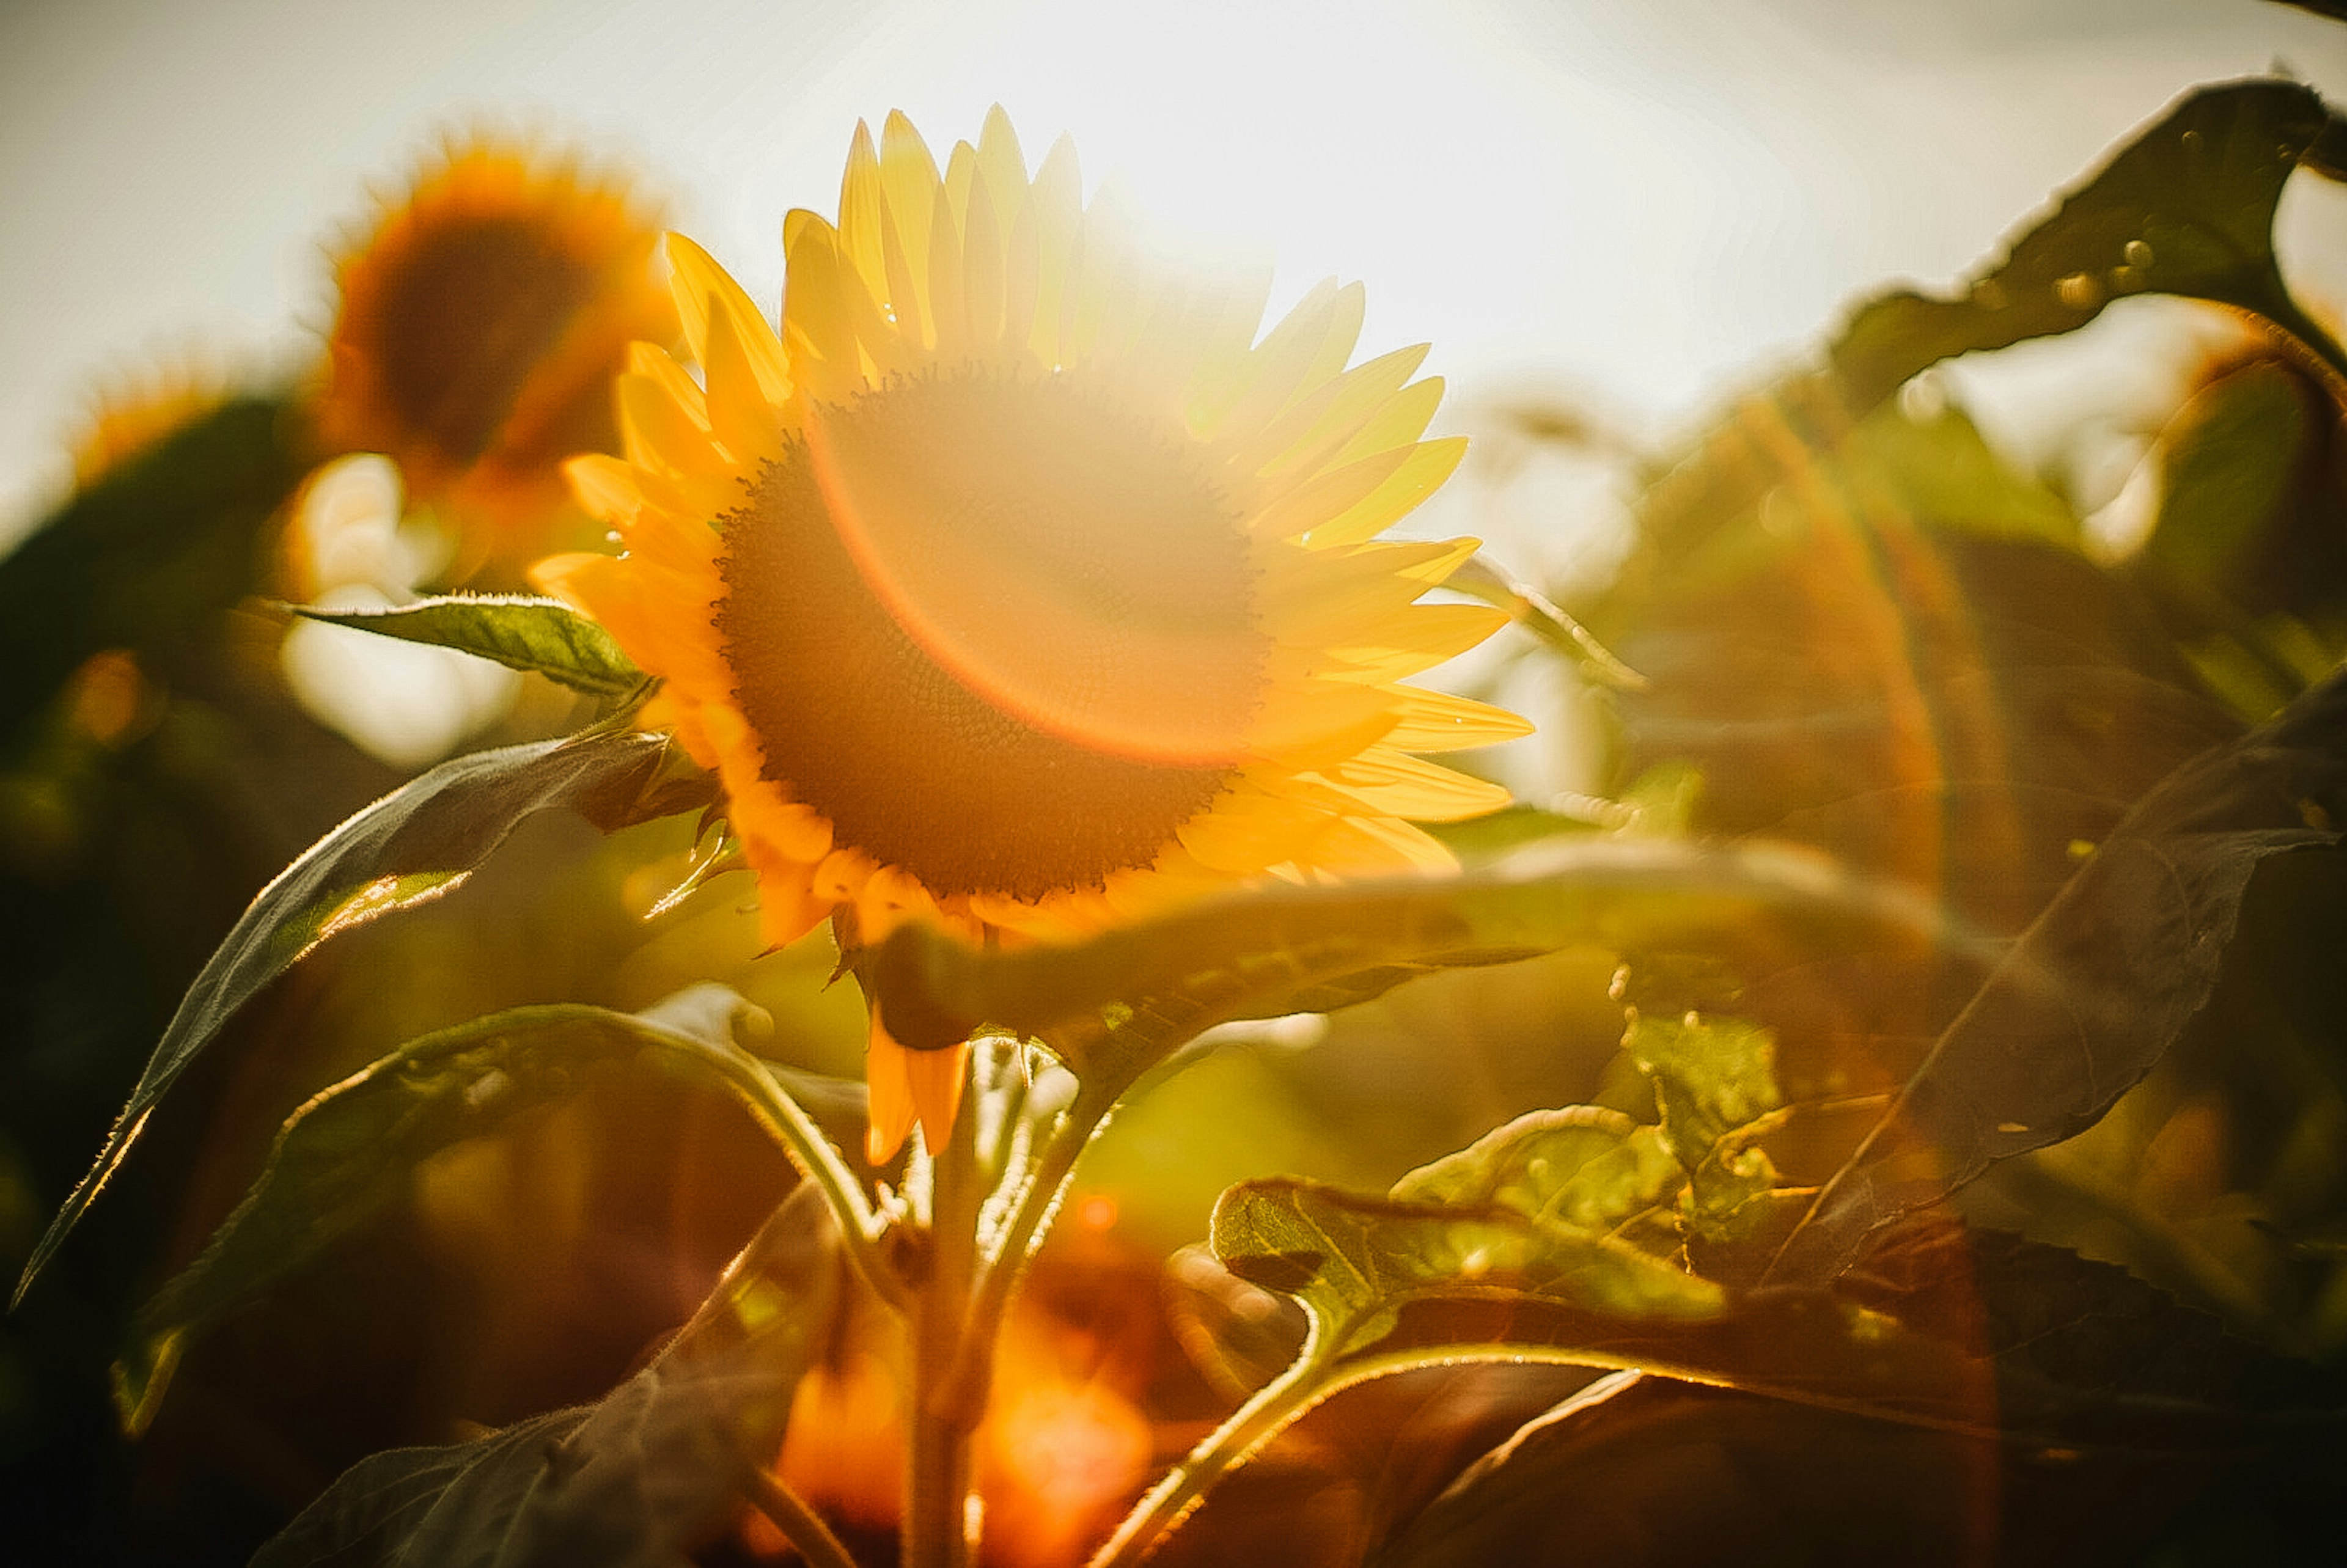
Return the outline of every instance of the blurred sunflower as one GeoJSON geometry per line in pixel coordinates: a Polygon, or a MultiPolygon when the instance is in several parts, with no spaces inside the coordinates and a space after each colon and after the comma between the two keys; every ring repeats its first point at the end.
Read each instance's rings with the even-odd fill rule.
{"type": "Polygon", "coordinates": [[[456,566],[461,578],[493,558],[518,562],[544,552],[569,509],[559,465],[569,455],[617,446],[608,387],[633,340],[673,341],[676,318],[654,266],[660,223],[622,188],[490,138],[447,146],[397,204],[386,204],[373,230],[336,261],[340,306],[330,334],[328,380],[316,414],[321,435],[334,452],[382,452],[396,460],[411,494],[452,511],[469,537],[456,566]]]}
{"type": "Polygon", "coordinates": [[[201,357],[191,355],[177,361],[163,361],[120,374],[93,394],[85,420],[69,444],[76,492],[87,492],[124,466],[220,406],[230,396],[231,379],[226,373],[201,357]]]}
{"type": "MultiPolygon", "coordinates": [[[[786,290],[779,340],[736,283],[688,240],[668,240],[678,302],[699,376],[642,344],[618,385],[625,457],[579,456],[569,468],[583,504],[618,528],[626,551],[542,562],[538,581],[600,620],[664,687],[664,722],[725,786],[733,825],[759,882],[764,938],[780,946],[839,909],[847,942],[870,941],[916,914],[979,938],[1071,938],[1266,874],[1298,880],[1451,869],[1448,851],[1409,821],[1461,818],[1503,804],[1507,792],[1414,754],[1487,744],[1529,731],[1513,713],[1399,682],[1485,640],[1506,618],[1481,605],[1417,605],[1476,545],[1375,539],[1449,477],[1464,443],[1419,440],[1442,391],[1439,379],[1414,380],[1423,344],[1346,368],[1362,320],[1360,287],[1320,285],[1258,343],[1268,276],[1219,285],[1157,275],[1112,198],[1084,205],[1073,148],[1063,138],[1032,176],[1000,109],[939,170],[909,121],[891,114],[878,146],[860,125],[848,155],[837,227],[803,210],[785,219],[786,290]]],[[[891,1156],[917,1120],[936,1147],[958,1103],[963,1053],[903,1050],[874,1017],[870,1060],[872,1163],[891,1156]]]]}

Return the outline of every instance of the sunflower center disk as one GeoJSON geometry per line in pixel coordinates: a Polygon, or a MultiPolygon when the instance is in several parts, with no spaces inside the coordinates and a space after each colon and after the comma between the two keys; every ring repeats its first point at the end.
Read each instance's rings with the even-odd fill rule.
{"type": "Polygon", "coordinates": [[[985,891],[1025,898],[1101,885],[1111,871],[1146,865],[1230,777],[1261,696],[1268,641],[1253,614],[1257,581],[1236,518],[1181,444],[1062,379],[1005,378],[972,372],[897,382],[809,416],[805,438],[762,473],[745,508],[724,518],[726,597],[716,617],[743,712],[762,742],[767,774],[834,823],[838,841],[907,870],[939,897],[985,891]]]}
{"type": "Polygon", "coordinates": [[[535,366],[557,343],[597,287],[597,274],[534,224],[519,218],[479,217],[434,230],[388,283],[382,307],[380,361],[386,394],[400,415],[446,461],[460,466],[479,457],[492,443],[535,366]]]}

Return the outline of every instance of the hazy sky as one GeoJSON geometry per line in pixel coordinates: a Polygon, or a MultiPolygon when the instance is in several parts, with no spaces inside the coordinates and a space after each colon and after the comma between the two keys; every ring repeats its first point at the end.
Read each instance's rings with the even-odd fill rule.
{"type": "MultiPolygon", "coordinates": [[[[2192,83],[2284,66],[2347,98],[2347,28],[2258,0],[1494,0],[1453,4],[999,0],[995,5],[758,0],[424,0],[346,5],[309,0],[0,0],[0,539],[62,482],[61,444],[97,380],[160,352],[299,358],[331,308],[324,247],[370,211],[365,186],[395,187],[438,128],[485,122],[578,142],[671,192],[673,215],[773,307],[784,209],[832,209],[853,123],[903,107],[940,150],[1002,101],[1035,158],[1061,130],[1074,133],[1090,179],[1114,169],[1144,206],[1177,227],[1275,250],[1285,296],[1330,271],[1368,282],[1369,350],[1427,338],[1460,394],[1540,379],[1597,391],[1635,422],[1668,423],[1809,343],[1853,293],[1897,275],[1942,282],[2101,149],[2192,83]]],[[[2347,201],[2295,190],[2285,213],[2294,271],[2312,294],[2347,300],[2347,201]]]]}

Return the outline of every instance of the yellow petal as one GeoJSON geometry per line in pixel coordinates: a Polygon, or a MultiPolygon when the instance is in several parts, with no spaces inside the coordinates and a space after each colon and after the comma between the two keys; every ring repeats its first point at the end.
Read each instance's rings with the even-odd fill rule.
{"type": "Polygon", "coordinates": [[[1239,442],[1258,432],[1307,392],[1340,372],[1358,337],[1365,307],[1365,292],[1358,282],[1338,287],[1334,279],[1324,280],[1256,347],[1245,371],[1246,384],[1219,428],[1220,436],[1239,442]]]}
{"type": "Polygon", "coordinates": [[[1367,684],[1315,680],[1290,681],[1267,682],[1261,706],[1249,731],[1249,747],[1258,755],[1283,759],[1300,755],[1320,756],[1333,744],[1349,752],[1382,737],[1395,723],[1390,702],[1383,691],[1367,684]]]}
{"type": "Polygon", "coordinates": [[[754,855],[751,856],[757,876],[761,939],[768,950],[780,949],[804,936],[828,915],[830,905],[813,895],[808,879],[808,867],[794,864],[760,864],[754,855]]]}
{"type": "Polygon", "coordinates": [[[1332,823],[1310,847],[1307,857],[1315,869],[1346,877],[1403,875],[1446,875],[1458,870],[1457,858],[1441,844],[1419,829],[1397,819],[1373,816],[1343,818],[1332,823]]]}
{"type": "MultiPolygon", "coordinates": [[[[760,465],[778,458],[783,452],[782,424],[755,369],[733,306],[720,299],[712,303],[704,367],[707,383],[707,403],[712,431],[738,466],[753,471],[760,465]]],[[[750,330],[764,332],[763,323],[750,330]]]]}
{"type": "Polygon", "coordinates": [[[1413,605],[1380,623],[1374,637],[1334,651],[1389,679],[1399,678],[1393,672],[1413,673],[1445,661],[1480,644],[1511,620],[1505,611],[1480,604],[1413,605]]]}
{"type": "Polygon", "coordinates": [[[1414,509],[1445,482],[1466,453],[1466,438],[1454,437],[1422,443],[1409,450],[1391,476],[1368,497],[1311,529],[1308,539],[1315,547],[1342,545],[1370,538],[1414,509]]]}
{"type": "Polygon", "coordinates": [[[861,380],[861,361],[851,321],[843,301],[835,241],[828,226],[809,226],[800,231],[786,257],[784,334],[799,374],[793,379],[806,383],[809,391],[827,401],[844,401],[861,380]]]}
{"type": "Polygon", "coordinates": [[[1002,337],[1005,272],[1002,237],[999,230],[994,201],[987,185],[981,180],[972,189],[963,238],[962,272],[964,327],[973,343],[984,347],[997,343],[1002,337]]]}
{"type": "Polygon", "coordinates": [[[948,207],[958,226],[966,223],[971,196],[979,182],[975,149],[966,141],[957,141],[948,155],[943,183],[948,207]]]}
{"type": "Polygon", "coordinates": [[[1369,499],[1411,459],[1411,448],[1380,453],[1326,471],[1285,491],[1275,488],[1260,498],[1246,525],[1250,532],[1266,540],[1294,538],[1312,533],[1369,499]]]}
{"type": "Polygon", "coordinates": [[[838,224],[844,251],[873,295],[884,301],[888,297],[889,286],[883,246],[882,213],[885,201],[878,156],[866,124],[858,120],[842,179],[838,224]]]}
{"type": "Polygon", "coordinates": [[[867,1163],[876,1168],[895,1157],[917,1118],[908,1069],[913,1054],[887,1033],[876,1009],[870,1020],[867,1051],[868,1119],[865,1151],[867,1163]]]}
{"type": "Polygon", "coordinates": [[[1382,632],[1383,623],[1440,582],[1478,548],[1479,541],[1465,538],[1437,542],[1403,541],[1374,542],[1341,551],[1315,552],[1287,548],[1266,572],[1262,616],[1266,628],[1280,641],[1311,646],[1342,646],[1374,639],[1382,632]],[[1301,568],[1287,565],[1300,558],[1301,568]]]}
{"type": "Polygon", "coordinates": [[[667,352],[651,343],[638,343],[630,344],[628,373],[641,375],[655,383],[692,421],[705,430],[710,428],[704,391],[667,352]]]}
{"type": "Polygon", "coordinates": [[[698,477],[712,474],[726,466],[711,445],[705,427],[693,420],[662,383],[647,374],[630,372],[616,377],[615,391],[620,407],[623,442],[628,459],[638,466],[657,468],[677,475],[698,477]]]}
{"type": "Polygon", "coordinates": [[[1024,158],[1008,114],[999,103],[991,106],[985,117],[976,151],[979,172],[990,199],[999,226],[1006,232],[1014,228],[1029,190],[1024,158]]]}
{"type": "MultiPolygon", "coordinates": [[[[722,297],[735,313],[737,327],[753,322],[764,326],[764,317],[744,291],[698,244],[680,234],[667,235],[666,247],[671,268],[671,285],[687,341],[695,362],[705,363],[709,301],[722,297]]],[[[772,401],[781,402],[787,393],[788,381],[779,344],[770,333],[743,331],[743,343],[772,401]]]]}
{"type": "Polygon", "coordinates": [[[587,513],[624,531],[632,527],[646,504],[635,468],[622,460],[603,453],[579,455],[566,461],[562,470],[577,502],[587,513]]]}
{"type": "Polygon", "coordinates": [[[1216,291],[1221,307],[1199,360],[1186,420],[1191,431],[1204,440],[1215,436],[1246,384],[1251,351],[1267,303],[1275,269],[1268,260],[1259,258],[1226,278],[1216,291]]]}
{"type": "Polygon", "coordinates": [[[965,1042],[944,1049],[907,1052],[905,1072],[914,1112],[928,1147],[933,1151],[945,1149],[956,1120],[967,1076],[968,1046],[965,1042]]]}
{"type": "Polygon", "coordinates": [[[1444,378],[1433,375],[1406,386],[1371,417],[1335,456],[1334,463],[1350,463],[1378,453],[1410,446],[1421,438],[1445,392],[1444,378]]]}
{"type": "Polygon", "coordinates": [[[1421,821],[1452,821],[1478,815],[1506,806],[1512,798],[1506,787],[1450,770],[1383,744],[1367,748],[1362,753],[1328,770],[1330,779],[1378,813],[1421,821]]]}
{"type": "MultiPolygon", "coordinates": [[[[906,275],[917,287],[926,281],[928,268],[931,220],[941,186],[933,159],[917,132],[901,112],[892,111],[884,123],[880,157],[882,179],[888,216],[893,224],[906,275]]],[[[909,306],[925,315],[925,299],[917,294],[907,299],[895,293],[898,282],[893,267],[890,275],[891,299],[901,317],[909,306]]]]}
{"type": "MultiPolygon", "coordinates": [[[[1014,225],[1014,253],[1031,244],[1034,276],[1027,343],[1043,366],[1061,364],[1061,305],[1081,221],[1081,179],[1072,141],[1063,135],[1047,154],[1014,225]]],[[[1017,261],[1010,272],[1013,307],[1019,306],[1019,289],[1024,286],[1017,261]]]]}
{"type": "Polygon", "coordinates": [[[1214,870],[1247,876],[1290,857],[1304,845],[1313,841],[1330,819],[1327,812],[1304,802],[1235,787],[1217,796],[1208,809],[1179,825],[1175,834],[1183,847],[1204,866],[1214,870]]]}
{"type": "Polygon", "coordinates": [[[1403,387],[1424,359],[1430,345],[1419,343],[1363,363],[1311,392],[1241,447],[1231,460],[1234,466],[1246,472],[1270,474],[1291,468],[1313,473],[1337,455],[1403,387]]]}
{"type": "Polygon", "coordinates": [[[934,199],[930,230],[927,296],[933,332],[934,346],[940,355],[954,356],[969,352],[970,345],[965,305],[962,239],[946,190],[940,186],[934,199]]]}
{"type": "Polygon", "coordinates": [[[1512,740],[1533,733],[1532,723],[1507,710],[1453,694],[1405,686],[1391,689],[1399,721],[1385,739],[1394,748],[1420,753],[1469,749],[1512,740]]]}

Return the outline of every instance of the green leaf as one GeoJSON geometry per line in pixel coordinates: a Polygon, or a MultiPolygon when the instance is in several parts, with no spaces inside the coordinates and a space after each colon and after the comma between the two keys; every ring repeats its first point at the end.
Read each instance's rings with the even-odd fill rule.
{"type": "Polygon", "coordinates": [[[1954,939],[1927,906],[1896,890],[1851,877],[1819,857],[1766,845],[1715,850],[1664,841],[1585,838],[1560,843],[1500,867],[1465,876],[1263,892],[1219,901],[1068,947],[986,953],[927,927],[901,927],[865,964],[891,1033],[911,1048],[938,1048],[963,1040],[979,1020],[1047,1040],[1082,1077],[1128,1082],[1196,1033],[1219,1021],[1352,1005],[1429,969],[1511,961],[1580,943],[1628,951],[1646,947],[1708,947],[1729,954],[1862,948],[1874,942],[1954,939]]]}
{"type": "Polygon", "coordinates": [[[1855,1258],[1868,1235],[1970,1181],[1994,1162],[2065,1140],[2093,1123],[2155,1064],[2209,1000],[2252,874],[2270,856],[2332,849],[2342,837],[2329,824],[2347,820],[2347,671],[2302,696],[2272,723],[2188,763],[2145,796],[2052,901],[1933,1045],[1866,1140],[1833,1175],[1778,1258],[1773,1274],[1788,1280],[1826,1278],[1855,1258]]]}
{"type": "Polygon", "coordinates": [[[1880,297],[1857,311],[1828,354],[1853,409],[1869,409],[1922,369],[1943,357],[2074,330],[2096,317],[2112,300],[2144,293],[2166,293],[2226,304],[2260,314],[2291,333],[2336,372],[2347,373],[2347,357],[2291,301],[2276,264],[2270,229],[2284,182],[2323,131],[2329,118],[2318,94],[2298,83],[2261,78],[2204,87],[2190,93],[2138,134],[2012,243],[2004,258],[1975,272],[1956,297],[1936,299],[1905,290],[1880,297]]]}
{"type": "MultiPolygon", "coordinates": [[[[1680,1202],[1680,1222],[1691,1244],[1721,1244],[1743,1239],[1782,1212],[1777,1170],[1766,1153],[1752,1145],[1788,1119],[1776,1080],[1774,1032],[1741,1019],[1707,1020],[1690,1014],[1678,1019],[1635,1017],[1624,1046],[1654,1087],[1661,1119],[1660,1138],[1689,1178],[1680,1202]]],[[[1709,1273],[1726,1260],[1707,1253],[1694,1260],[1709,1273]]]]}
{"type": "Polygon", "coordinates": [[[662,785],[668,744],[664,737],[613,730],[480,753],[446,762],[358,813],[313,846],[259,894],[202,968],[183,998],[89,1173],[77,1184],[35,1249],[16,1288],[19,1300],[139,1135],[158,1103],[233,1013],[272,979],[323,943],[382,916],[439,897],[462,885],[523,819],[541,810],[568,807],[607,830],[688,808],[706,798],[701,785],[662,785]]]}
{"type": "Polygon", "coordinates": [[[794,1392],[831,1317],[839,1267],[825,1206],[809,1183],[795,1192],[730,1267],[716,1291],[653,1363],[594,1406],[541,1416],[467,1444],[378,1453],[349,1470],[253,1558],[254,1568],[547,1568],[587,1563],[615,1568],[675,1568],[723,1518],[754,1468],[770,1464],[783,1443],[794,1392]]]}
{"type": "Polygon", "coordinates": [[[1632,1021],[1624,1043],[1638,1069],[1654,1082],[1665,1145],[1691,1173],[1702,1164],[1724,1138],[1778,1110],[1781,1103],[1774,1071],[1774,1035],[1768,1029],[1740,1020],[1662,1019],[1641,1015],[1632,1021]]]}
{"type": "MultiPolygon", "coordinates": [[[[1762,501],[1736,511],[1655,518],[1640,577],[1615,598],[1614,639],[1650,678],[1647,689],[1619,697],[1625,774],[1678,764],[1702,774],[1691,825],[1700,834],[1800,838],[1863,873],[1907,879],[1969,922],[2003,936],[2017,932],[2077,869],[2074,845],[2098,843],[2138,796],[2198,752],[2239,735],[2241,721],[2211,698],[2137,584],[2011,519],[2037,513],[2044,488],[2002,465],[1984,471],[1971,427],[1944,415],[1919,424],[1891,405],[1822,452],[1797,445],[1762,501]]],[[[1945,1014],[1903,1032],[1935,1033],[1945,1014]]]]}
{"type": "MultiPolygon", "coordinates": [[[[2077,329],[2116,297],[2161,292],[2250,310],[2284,329],[2336,384],[2347,357],[2291,298],[2277,270],[2270,228],[2286,177],[2315,149],[2330,122],[2318,94],[2299,83],[2255,78],[2192,91],[2106,159],[1949,297],[1897,290],[1858,307],[1827,348],[1825,371],[1792,376],[1739,407],[1645,496],[1639,509],[1649,536],[1680,541],[1712,520],[1740,512],[1842,437],[1913,376],[1943,358],[2077,329]]],[[[1634,648],[1622,651],[1635,669],[1655,675],[1634,648]]]]}
{"type": "Polygon", "coordinates": [[[1430,1366],[1476,1360],[1545,1361],[1600,1369],[1636,1368],[1931,1422],[1962,1422],[1977,1417],[1977,1378],[1946,1348],[1862,1307],[1817,1290],[1732,1291],[1624,1242],[1499,1209],[1407,1203],[1351,1194],[1297,1179],[1245,1182],[1227,1192],[1214,1213],[1209,1237],[1217,1257],[1238,1277],[1300,1302],[1311,1331],[1282,1395],[1298,1409],[1338,1386],[1430,1366]]]}
{"type": "Polygon", "coordinates": [[[2154,528],[2143,548],[2141,559],[2187,581],[2204,584],[2250,609],[2264,608],[2250,601],[2236,580],[2278,511],[2293,484],[2299,449],[2311,422],[2325,411],[2309,407],[2296,375],[2270,361],[2251,363],[2205,385],[2178,412],[2162,438],[2166,450],[2161,503],[2154,528]]]}
{"type": "Polygon", "coordinates": [[[313,1098],[286,1120],[254,1184],[195,1259],[138,1312],[131,1345],[115,1367],[115,1396],[126,1429],[136,1436],[151,1421],[180,1353],[210,1323],[405,1194],[415,1167],[443,1148],[496,1132],[527,1112],[570,1099],[597,1073],[627,1069],[668,1071],[700,1078],[731,1092],[787,1149],[770,1107],[780,1091],[765,1065],[733,1043],[731,1028],[751,1005],[725,986],[693,986],[637,1015],[574,1003],[512,1009],[417,1039],[313,1098]]]}
{"type": "Polygon", "coordinates": [[[1854,1408],[1647,1378],[1613,1378],[1542,1414],[1471,1467],[1369,1560],[1384,1568],[1441,1568],[1493,1562],[1724,1560],[1746,1552],[1756,1530],[1799,1545],[1804,1560],[1875,1561],[1887,1543],[1945,1542],[1952,1562],[1993,1557],[1995,1543],[2024,1542],[2045,1561],[2140,1563],[2203,1495],[2244,1522],[2281,1504],[2329,1494],[2346,1434],[2340,1377],[2229,1337],[2219,1324],[2115,1267],[2012,1236],[1934,1224],[1902,1231],[1841,1284],[1844,1294],[1897,1320],[1902,1338],[1935,1346],[1952,1388],[1970,1387],[1969,1432],[1929,1430],[1854,1408]],[[1986,1484],[2001,1494],[1996,1515],[1983,1519],[1976,1500],[1986,1484]]]}
{"type": "Polygon", "coordinates": [[[1686,1179],[1656,1126],[1638,1123],[1618,1112],[1585,1105],[1532,1112],[1487,1134],[1467,1149],[1438,1160],[1401,1177],[1390,1195],[1400,1202],[1501,1207],[1530,1219],[1553,1221],[1585,1231],[1604,1233],[1665,1200],[1686,1179]]]}
{"type": "Polygon", "coordinates": [[[428,599],[384,609],[333,610],[294,605],[293,612],[311,620],[472,653],[520,671],[538,672],[576,690],[599,696],[625,696],[646,679],[603,627],[556,600],[524,596],[458,595],[428,599]]]}
{"type": "MultiPolygon", "coordinates": [[[[1585,835],[1606,825],[1596,821],[1518,803],[1464,821],[1430,825],[1426,829],[1465,861],[1487,860],[1506,852],[1555,838],[1585,835]]],[[[1592,803],[1599,808],[1607,803],[1592,803]]]]}
{"type": "Polygon", "coordinates": [[[1313,1321],[1314,1336],[1306,1356],[1335,1360],[1368,1350],[1396,1334],[1405,1307],[1452,1297],[1547,1300],[1569,1310],[1617,1318],[1691,1320],[1717,1317],[1726,1304],[1719,1288],[1625,1244],[1494,1206],[1480,1208],[1368,1197],[1296,1178],[1243,1183],[1226,1192],[1213,1214],[1209,1239],[1217,1258],[1241,1279],[1298,1299],[1313,1321]]]}

